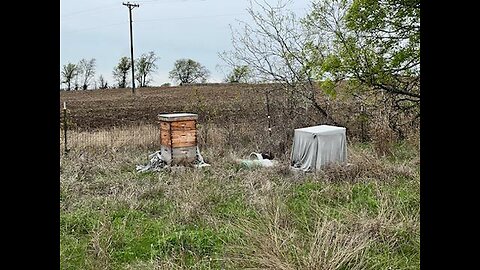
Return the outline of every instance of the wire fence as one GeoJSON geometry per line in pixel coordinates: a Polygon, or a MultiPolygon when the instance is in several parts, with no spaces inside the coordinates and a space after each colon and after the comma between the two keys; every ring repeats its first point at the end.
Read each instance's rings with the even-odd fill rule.
{"type": "MultiPolygon", "coordinates": [[[[261,109],[255,114],[245,114],[241,109],[219,113],[210,111],[196,110],[199,115],[199,121],[197,125],[197,143],[200,148],[218,152],[227,151],[233,151],[238,153],[258,151],[272,152],[278,155],[288,155],[292,141],[293,131],[296,128],[322,124],[326,124],[325,119],[308,117],[313,115],[302,108],[292,109],[293,114],[277,103],[271,102],[270,106],[266,106],[266,114],[274,116],[266,118],[261,109]]],[[[120,119],[111,113],[101,115],[103,126],[85,121],[75,120],[79,112],[67,110],[64,103],[64,108],[61,114],[60,140],[62,153],[68,153],[68,150],[97,149],[101,148],[120,149],[131,149],[160,150],[160,123],[145,122],[143,117],[124,119],[120,119]]],[[[375,141],[384,149],[394,141],[394,131],[389,125],[388,118],[366,113],[362,108],[358,109],[354,106],[340,104],[336,107],[329,108],[336,113],[336,118],[347,130],[347,139],[364,142],[375,141]]],[[[401,129],[405,136],[416,135],[418,128],[401,129]]],[[[269,105],[269,95],[265,100],[269,105]]],[[[83,114],[84,119],[90,116],[83,114]]]]}
{"type": "MultiPolygon", "coordinates": [[[[240,121],[232,117],[226,117],[222,123],[212,123],[207,119],[197,124],[197,144],[203,149],[209,148],[220,152],[229,149],[239,153],[257,151],[275,152],[279,155],[288,154],[289,146],[294,129],[284,126],[287,121],[277,122],[270,122],[270,118],[266,119],[255,119],[255,121],[240,121]]],[[[142,122],[134,123],[121,123],[100,128],[90,127],[83,125],[79,128],[70,115],[75,112],[64,109],[61,117],[60,140],[62,153],[66,153],[70,150],[91,150],[95,151],[99,149],[144,149],[150,151],[160,150],[160,123],[155,124],[142,122]]]]}
{"type": "Polygon", "coordinates": [[[62,127],[60,131],[60,141],[63,152],[67,152],[72,149],[99,148],[111,148],[115,149],[122,148],[136,148],[155,149],[160,146],[160,131],[159,126],[144,124],[122,127],[115,127],[99,130],[81,130],[67,127],[67,133],[62,127]]]}
{"type": "MultiPolygon", "coordinates": [[[[121,150],[127,150],[142,149],[150,151],[155,151],[159,150],[161,145],[160,134],[160,124],[145,123],[140,121],[136,124],[131,124],[107,126],[102,128],[91,128],[86,126],[78,127],[67,114],[72,112],[68,110],[65,118],[66,109],[61,116],[60,137],[61,154],[67,153],[71,150],[81,150],[96,151],[100,149],[121,150]]],[[[271,135],[266,129],[264,124],[238,123],[232,119],[221,124],[205,122],[197,123],[197,145],[203,149],[210,149],[218,152],[227,151],[227,149],[238,151],[239,153],[256,151],[269,148],[272,141],[282,141],[282,133],[271,135]]],[[[279,151],[285,152],[284,148],[279,151]]]]}

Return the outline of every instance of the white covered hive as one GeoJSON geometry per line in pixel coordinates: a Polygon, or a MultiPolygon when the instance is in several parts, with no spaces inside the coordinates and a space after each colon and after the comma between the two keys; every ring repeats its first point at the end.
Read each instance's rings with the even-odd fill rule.
{"type": "Polygon", "coordinates": [[[347,156],[346,133],[346,129],[347,128],[327,125],[321,125],[295,129],[291,156],[291,166],[295,169],[306,171],[314,171],[319,170],[329,164],[334,163],[345,163],[347,156]]]}

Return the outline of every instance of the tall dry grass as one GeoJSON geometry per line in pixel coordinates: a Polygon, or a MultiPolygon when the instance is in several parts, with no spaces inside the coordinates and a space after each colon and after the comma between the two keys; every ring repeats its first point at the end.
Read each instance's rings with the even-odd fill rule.
{"type": "MultiPolygon", "coordinates": [[[[228,131],[223,127],[213,126],[206,130],[209,134],[201,149],[205,159],[213,166],[204,170],[189,169],[157,173],[137,174],[134,169],[136,164],[146,163],[148,154],[155,149],[122,147],[113,149],[104,144],[73,149],[61,159],[61,215],[78,215],[74,213],[97,213],[98,217],[86,223],[87,214],[79,214],[74,220],[91,227],[86,234],[84,266],[90,269],[190,269],[194,268],[213,269],[384,269],[386,265],[410,265],[401,260],[401,248],[419,236],[419,213],[415,209],[415,201],[402,199],[403,185],[408,192],[420,190],[415,150],[409,150],[411,157],[395,150],[391,156],[399,159],[378,156],[373,146],[367,147],[361,144],[350,144],[348,150],[349,166],[333,166],[315,174],[297,175],[288,170],[287,158],[277,168],[249,169],[240,167],[232,161],[245,156],[235,150],[235,140],[229,143],[226,138],[228,131]],[[214,228],[223,242],[221,252],[206,256],[188,250],[188,243],[178,242],[178,249],[187,251],[169,253],[165,256],[152,255],[147,259],[119,262],[117,250],[136,245],[122,242],[119,233],[133,231],[125,234],[133,238],[131,243],[142,242],[135,239],[145,234],[149,223],[167,222],[169,228],[182,228],[186,226],[214,228]],[[388,250],[397,256],[393,262],[380,256],[378,250],[388,250]],[[128,218],[129,213],[149,217],[136,222],[128,218]],[[114,224],[119,212],[127,214],[114,224]],[[185,258],[191,252],[194,259],[185,258]],[[397,179],[408,179],[405,184],[397,179]],[[398,184],[402,189],[396,191],[398,184]]],[[[62,261],[66,264],[72,251],[67,247],[62,248],[62,261]]],[[[245,148],[254,149],[257,145],[250,143],[245,148]]],[[[155,240],[144,245],[157,245],[155,240]]],[[[71,232],[62,232],[63,238],[71,232]]],[[[116,134],[128,134],[125,130],[116,134]]],[[[416,260],[410,263],[416,268],[416,260]]]]}
{"type": "Polygon", "coordinates": [[[320,218],[315,222],[314,229],[306,234],[301,234],[291,223],[291,217],[286,210],[279,208],[287,206],[277,203],[275,208],[266,212],[263,219],[249,220],[240,220],[236,226],[243,235],[244,239],[240,243],[231,247],[231,254],[229,259],[242,268],[255,269],[318,269],[323,270],[346,269],[365,269],[364,253],[375,239],[369,233],[365,228],[353,230],[337,221],[320,218]]]}

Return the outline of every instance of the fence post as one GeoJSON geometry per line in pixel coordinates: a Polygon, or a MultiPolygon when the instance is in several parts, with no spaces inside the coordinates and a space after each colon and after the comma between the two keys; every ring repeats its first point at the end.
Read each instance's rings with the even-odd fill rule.
{"type": "Polygon", "coordinates": [[[361,123],[360,121],[361,127],[361,141],[362,143],[366,142],[365,125],[366,120],[367,122],[367,116],[363,105],[361,105],[361,110],[360,117],[361,123]]]}
{"type": "Polygon", "coordinates": [[[67,142],[67,128],[68,130],[67,121],[67,115],[66,102],[64,102],[63,105],[64,119],[63,123],[64,135],[64,150],[65,154],[67,154],[69,150],[68,151],[67,142]]]}
{"type": "Polygon", "coordinates": [[[268,128],[269,139],[268,148],[269,146],[268,153],[271,157],[272,155],[272,134],[271,121],[270,108],[270,104],[269,95],[270,91],[268,88],[265,92],[266,100],[266,112],[267,114],[268,128]]]}

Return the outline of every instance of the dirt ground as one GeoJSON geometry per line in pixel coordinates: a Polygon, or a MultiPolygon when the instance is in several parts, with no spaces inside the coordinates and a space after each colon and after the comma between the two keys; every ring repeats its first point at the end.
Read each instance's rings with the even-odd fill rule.
{"type": "Polygon", "coordinates": [[[265,96],[265,90],[273,87],[269,85],[224,84],[212,84],[208,85],[199,85],[168,87],[137,88],[134,96],[130,88],[83,91],[60,91],[60,98],[61,108],[63,108],[63,102],[66,102],[70,121],[78,128],[102,128],[135,124],[140,123],[157,123],[157,115],[162,113],[185,112],[199,113],[199,122],[203,122],[207,116],[214,124],[232,120],[239,121],[249,121],[259,115],[266,115],[265,96]]]}

